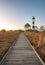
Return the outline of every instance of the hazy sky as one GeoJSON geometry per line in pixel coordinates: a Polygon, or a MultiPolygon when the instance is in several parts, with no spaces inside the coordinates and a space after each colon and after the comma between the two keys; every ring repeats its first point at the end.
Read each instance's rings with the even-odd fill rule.
{"type": "Polygon", "coordinates": [[[26,24],[24,23],[30,23],[28,24],[32,25],[32,16],[35,16],[36,20],[35,18],[35,25],[39,26],[38,27],[43,25],[44,27],[45,25],[45,0],[0,0],[0,29],[23,29],[24,25],[26,24]]]}

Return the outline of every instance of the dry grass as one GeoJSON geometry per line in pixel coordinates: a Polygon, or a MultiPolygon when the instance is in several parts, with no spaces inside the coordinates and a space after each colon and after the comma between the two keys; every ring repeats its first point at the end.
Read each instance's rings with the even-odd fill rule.
{"type": "Polygon", "coordinates": [[[10,31],[6,32],[0,32],[0,62],[1,60],[10,47],[15,40],[19,33],[18,31],[10,31]]]}
{"type": "Polygon", "coordinates": [[[40,56],[43,60],[45,63],[45,32],[41,32],[32,31],[28,32],[24,32],[27,37],[36,50],[39,54],[40,56]]]}

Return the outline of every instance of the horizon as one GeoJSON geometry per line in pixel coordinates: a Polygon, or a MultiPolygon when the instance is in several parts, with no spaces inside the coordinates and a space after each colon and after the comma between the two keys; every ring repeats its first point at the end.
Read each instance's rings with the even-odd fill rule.
{"type": "Polygon", "coordinates": [[[37,0],[39,1],[35,0],[0,0],[0,30],[4,29],[9,30],[17,30],[22,29],[23,30],[24,29],[24,25],[27,23],[29,23],[32,27],[32,18],[34,15],[35,19],[35,25],[39,27],[38,28],[41,26],[45,26],[45,0],[37,0]]]}

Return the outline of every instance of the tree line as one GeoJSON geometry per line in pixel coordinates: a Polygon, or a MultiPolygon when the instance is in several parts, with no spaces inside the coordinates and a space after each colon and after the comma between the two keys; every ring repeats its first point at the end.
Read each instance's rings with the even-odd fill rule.
{"type": "Polygon", "coordinates": [[[35,31],[36,29],[36,31],[40,30],[41,31],[45,31],[45,27],[44,26],[40,26],[40,27],[39,29],[36,25],[35,27],[35,17],[33,16],[32,20],[33,20],[32,24],[32,28],[31,25],[28,23],[27,22],[24,26],[25,30],[31,30],[35,31]]]}
{"type": "MultiPolygon", "coordinates": [[[[33,26],[31,29],[31,25],[28,23],[27,22],[24,26],[25,30],[33,30],[33,26]]],[[[39,28],[36,26],[34,26],[34,30],[38,30],[36,31],[40,30],[41,31],[45,31],[45,27],[44,26],[40,26],[40,28],[39,28]]]]}

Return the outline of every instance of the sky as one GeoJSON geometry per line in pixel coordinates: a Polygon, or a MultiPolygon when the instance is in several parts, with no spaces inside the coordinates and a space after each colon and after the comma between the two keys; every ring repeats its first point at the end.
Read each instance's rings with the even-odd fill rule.
{"type": "Polygon", "coordinates": [[[35,16],[35,25],[39,27],[41,26],[45,26],[45,0],[0,0],[0,31],[1,29],[12,30],[10,29],[15,30],[20,29],[24,29],[24,25],[27,23],[29,23],[32,27],[32,17],[35,16]]]}

